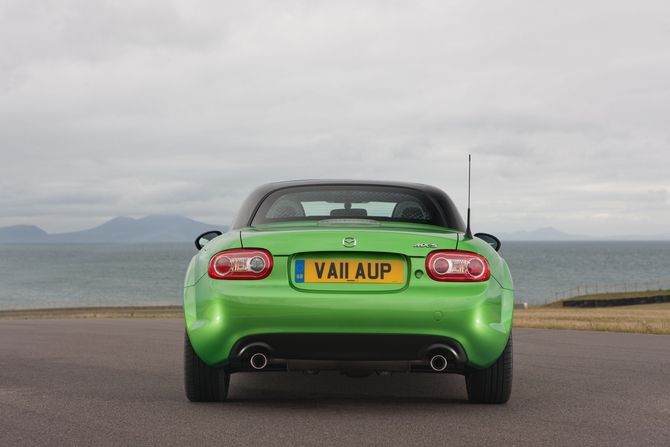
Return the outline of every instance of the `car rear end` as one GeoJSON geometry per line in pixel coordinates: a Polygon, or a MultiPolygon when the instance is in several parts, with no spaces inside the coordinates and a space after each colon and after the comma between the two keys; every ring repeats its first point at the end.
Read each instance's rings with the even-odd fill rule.
{"type": "MultiPolygon", "coordinates": [[[[465,239],[461,231],[443,226],[406,219],[379,219],[356,215],[344,204],[345,216],[330,215],[324,219],[268,219],[238,228],[215,239],[204,247],[192,261],[185,283],[184,306],[187,335],[198,357],[208,365],[225,368],[228,373],[243,371],[314,371],[325,370],[395,372],[447,372],[464,374],[490,367],[500,356],[509,340],[514,300],[511,279],[506,264],[487,243],[477,238],[465,239]]],[[[261,205],[258,211],[272,216],[272,209],[261,205]]]]}

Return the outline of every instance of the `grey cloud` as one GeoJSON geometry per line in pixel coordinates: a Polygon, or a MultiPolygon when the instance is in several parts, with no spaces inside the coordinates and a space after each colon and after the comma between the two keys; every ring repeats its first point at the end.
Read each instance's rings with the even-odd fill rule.
{"type": "Polygon", "coordinates": [[[59,1],[49,0],[37,0],[29,2],[13,2],[3,8],[3,30],[0,34],[2,41],[13,43],[6,46],[0,59],[4,67],[13,68],[39,60],[54,60],[65,58],[95,63],[111,57],[122,57],[129,47],[164,48],[188,48],[200,51],[218,43],[226,34],[226,27],[219,23],[216,27],[204,13],[194,14],[196,10],[170,2],[101,1],[93,2],[82,0],[59,1]]]}
{"type": "Polygon", "coordinates": [[[244,195],[259,183],[294,178],[376,178],[436,183],[464,205],[468,154],[473,153],[473,201],[479,221],[508,231],[552,225],[579,233],[594,231],[626,232],[635,222],[635,210],[644,203],[660,205],[644,211],[651,227],[669,225],[667,166],[670,156],[666,118],[670,111],[667,52],[670,40],[666,30],[667,2],[642,1],[633,5],[624,2],[498,3],[348,1],[158,2],[56,2],[28,0],[3,7],[0,35],[0,225],[35,223],[63,231],[117,215],[182,214],[222,223],[228,223],[244,195]],[[610,213],[610,221],[592,216],[610,213]]]}

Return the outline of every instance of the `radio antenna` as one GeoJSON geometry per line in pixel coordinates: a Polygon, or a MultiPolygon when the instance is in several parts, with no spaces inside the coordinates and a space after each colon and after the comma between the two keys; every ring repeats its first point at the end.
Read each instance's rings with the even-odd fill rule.
{"type": "Polygon", "coordinates": [[[465,233],[463,238],[472,239],[473,237],[471,231],[470,219],[470,215],[471,211],[470,212],[471,189],[471,154],[469,154],[468,161],[468,197],[467,220],[467,224],[465,233]]]}

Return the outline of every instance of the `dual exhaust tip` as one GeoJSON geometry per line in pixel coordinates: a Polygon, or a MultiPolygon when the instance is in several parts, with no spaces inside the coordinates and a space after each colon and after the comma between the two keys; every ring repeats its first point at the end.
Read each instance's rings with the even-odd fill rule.
{"type": "Polygon", "coordinates": [[[251,357],[250,362],[252,367],[257,370],[260,370],[266,367],[268,363],[268,359],[267,359],[266,355],[265,355],[261,353],[256,353],[251,357]]]}
{"type": "Polygon", "coordinates": [[[440,355],[434,355],[430,360],[430,364],[431,368],[435,371],[442,371],[446,368],[448,364],[447,360],[444,356],[440,355]]]}
{"type": "MultiPolygon", "coordinates": [[[[262,353],[256,353],[250,358],[250,363],[253,368],[257,370],[261,370],[265,368],[268,364],[268,359],[266,355],[262,353]]],[[[448,364],[447,360],[444,356],[440,355],[434,355],[430,360],[430,365],[433,370],[439,372],[445,370],[448,364]]]]}

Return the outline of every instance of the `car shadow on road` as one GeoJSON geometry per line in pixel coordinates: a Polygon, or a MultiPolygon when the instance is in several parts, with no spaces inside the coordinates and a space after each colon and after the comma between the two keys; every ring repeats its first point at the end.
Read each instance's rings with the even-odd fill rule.
{"type": "Polygon", "coordinates": [[[443,405],[447,402],[453,404],[468,403],[464,378],[460,375],[440,374],[421,374],[395,373],[390,376],[380,376],[375,374],[364,378],[350,378],[339,373],[327,371],[314,376],[295,372],[265,373],[238,373],[231,376],[228,402],[234,404],[243,404],[261,403],[266,406],[273,403],[278,405],[309,406],[324,404],[360,404],[364,405],[377,404],[406,404],[410,403],[443,405]]]}

